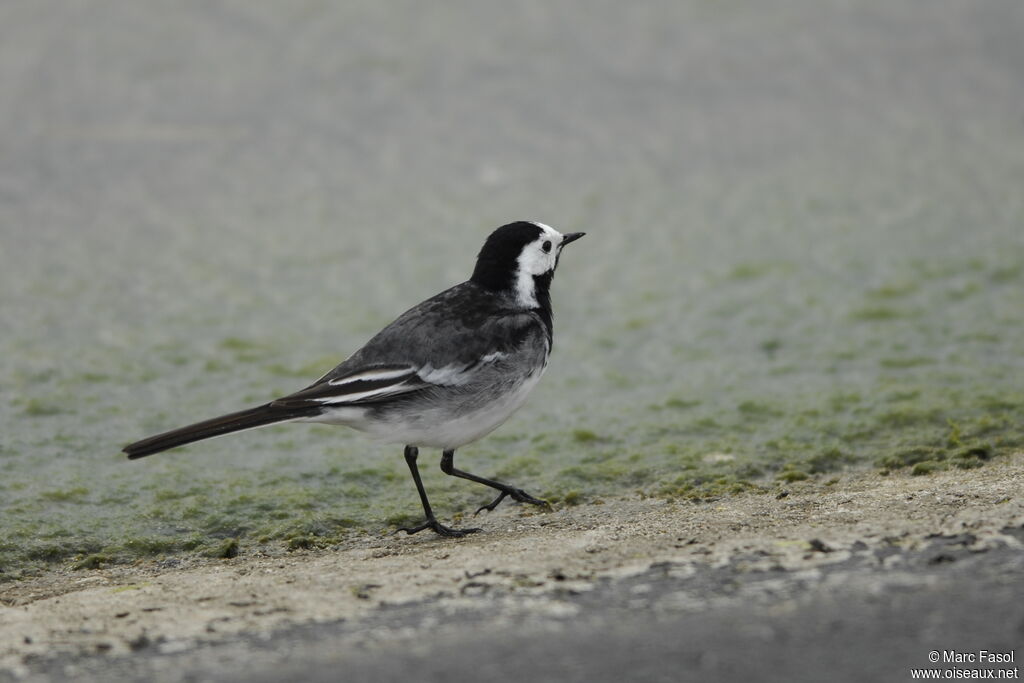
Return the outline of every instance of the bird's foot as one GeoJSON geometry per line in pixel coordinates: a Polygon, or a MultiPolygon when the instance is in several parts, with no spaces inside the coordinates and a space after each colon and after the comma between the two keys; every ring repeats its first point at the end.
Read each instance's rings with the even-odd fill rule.
{"type": "Polygon", "coordinates": [[[551,508],[551,504],[548,501],[536,498],[527,493],[523,490],[510,487],[507,489],[502,489],[501,492],[491,503],[481,506],[474,514],[479,514],[482,510],[493,511],[497,506],[505,497],[510,496],[516,501],[544,507],[551,508]]]}
{"type": "Polygon", "coordinates": [[[479,528],[456,529],[444,526],[434,518],[429,518],[423,524],[413,527],[405,527],[397,529],[395,533],[404,531],[409,535],[414,534],[427,529],[431,529],[440,536],[456,538],[465,536],[483,530],[479,528]]]}

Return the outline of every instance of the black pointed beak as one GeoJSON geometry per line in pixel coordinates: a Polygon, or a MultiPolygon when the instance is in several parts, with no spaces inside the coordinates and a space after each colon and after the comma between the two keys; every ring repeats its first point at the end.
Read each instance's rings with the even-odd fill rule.
{"type": "Polygon", "coordinates": [[[564,235],[560,246],[563,247],[571,242],[577,240],[587,234],[583,232],[576,232],[574,233],[569,233],[564,235]]]}

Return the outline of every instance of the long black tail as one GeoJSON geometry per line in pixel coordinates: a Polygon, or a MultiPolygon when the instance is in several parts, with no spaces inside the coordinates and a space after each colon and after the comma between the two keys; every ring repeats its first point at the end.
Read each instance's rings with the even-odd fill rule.
{"type": "Polygon", "coordinates": [[[193,442],[240,431],[305,417],[310,417],[321,413],[319,407],[303,407],[285,408],[268,403],[257,407],[221,416],[159,434],[133,443],[123,448],[129,459],[136,459],[193,442]]]}

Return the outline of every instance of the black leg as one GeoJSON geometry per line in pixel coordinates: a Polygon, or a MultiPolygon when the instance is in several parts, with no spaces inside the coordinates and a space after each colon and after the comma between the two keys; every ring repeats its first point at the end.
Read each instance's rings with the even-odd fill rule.
{"type": "Polygon", "coordinates": [[[457,529],[446,527],[437,521],[432,511],[417,467],[418,449],[413,446],[406,446],[404,454],[422,503],[426,518],[425,523],[415,527],[401,528],[397,531],[404,531],[410,535],[429,528],[441,536],[454,537],[459,537],[479,531],[479,528],[457,529]]]}
{"type": "Polygon", "coordinates": [[[462,478],[491,487],[501,492],[497,498],[490,503],[480,507],[475,514],[483,510],[493,511],[505,497],[510,496],[516,501],[540,506],[551,507],[547,501],[535,498],[521,489],[465,472],[454,467],[454,450],[444,450],[440,467],[445,474],[462,478]]]}

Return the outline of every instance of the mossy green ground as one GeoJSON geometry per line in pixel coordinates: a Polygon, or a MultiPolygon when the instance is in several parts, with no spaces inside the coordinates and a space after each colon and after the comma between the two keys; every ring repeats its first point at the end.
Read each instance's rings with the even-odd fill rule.
{"type": "MultiPolygon", "coordinates": [[[[1024,445],[1024,131],[1004,100],[1023,86],[999,55],[1020,53],[1020,42],[993,19],[976,44],[1004,49],[966,59],[929,42],[936,31],[972,31],[970,21],[923,23],[916,11],[887,18],[911,32],[869,53],[918,85],[909,90],[873,80],[877,72],[833,49],[848,26],[823,10],[815,31],[801,29],[820,60],[790,52],[783,23],[680,5],[677,30],[721,32],[735,72],[693,71],[685,79],[702,97],[669,87],[644,88],[652,64],[691,63],[677,54],[705,44],[664,32],[658,13],[633,14],[630,27],[584,12],[581,44],[563,44],[565,71],[550,72],[551,56],[494,39],[519,26],[453,15],[433,28],[464,27],[459,79],[469,103],[495,80],[535,104],[498,123],[503,172],[474,167],[490,146],[460,148],[454,140],[491,139],[490,119],[472,107],[452,113],[438,133],[421,117],[386,123],[370,108],[306,125],[318,109],[287,105],[331,96],[298,52],[263,65],[295,91],[250,109],[230,98],[174,114],[162,99],[132,115],[184,117],[169,129],[120,128],[119,110],[92,89],[67,91],[93,104],[111,127],[57,121],[22,145],[12,133],[6,159],[25,176],[18,195],[0,208],[3,306],[0,310],[0,581],[55,565],[84,567],[185,553],[227,556],[262,543],[297,549],[417,521],[421,509],[398,447],[375,444],[344,428],[296,424],[243,433],[129,463],[118,451],[128,441],[296,390],[330,368],[406,307],[467,276],[484,235],[503,221],[530,217],[589,235],[564,255],[554,286],[555,348],[549,372],[524,409],[495,434],[456,453],[460,468],[505,480],[564,505],[623,493],[703,499],[866,467],[924,475],[939,468],[972,468],[1024,445]],[[409,145],[392,150],[401,164],[344,150],[352,140],[384,138],[396,129],[409,145]],[[637,33],[614,65],[600,68],[599,36],[610,27],[637,33]],[[603,143],[576,144],[556,122],[564,118],[593,125],[603,143]],[[957,89],[968,83],[999,93],[965,109],[957,89]],[[493,58],[518,67],[503,75],[470,66],[493,58]],[[217,104],[261,134],[230,128],[217,104]],[[787,68],[763,70],[766,53],[787,68]],[[920,48],[909,62],[895,45],[920,48]],[[794,92],[779,78],[807,84],[794,92]],[[308,165],[328,180],[309,180],[308,165]]],[[[405,59],[388,64],[369,100],[387,109],[406,98],[446,101],[417,65],[444,58],[410,25],[405,59]]],[[[419,460],[432,501],[443,519],[467,514],[491,497],[483,488],[441,475],[426,451],[419,460]]],[[[149,51],[183,60],[183,88],[202,91],[207,61],[181,53],[162,22],[143,14],[130,16],[149,51]]],[[[120,85],[147,82],[152,72],[121,55],[119,45],[75,63],[120,85]]],[[[374,49],[333,36],[315,63],[374,49]]],[[[223,74],[261,89],[263,81],[240,59],[223,74]]],[[[361,25],[339,9],[325,22],[343,32],[361,25]]],[[[239,37],[242,53],[267,42],[239,37]]]]}
{"type": "MultiPolygon", "coordinates": [[[[893,264],[891,277],[913,277],[916,286],[898,299],[914,315],[863,316],[881,286],[869,286],[859,293],[829,283],[858,279],[843,263],[830,264],[827,277],[816,264],[790,263],[786,268],[714,267],[690,272],[688,288],[672,281],[673,258],[657,265],[647,253],[645,271],[661,272],[664,289],[621,288],[597,302],[584,294],[602,259],[582,251],[611,252],[599,231],[563,260],[565,275],[556,285],[560,334],[550,375],[527,408],[494,435],[457,453],[461,467],[510,481],[561,504],[625,493],[704,499],[859,466],[926,473],[937,468],[974,466],[1024,444],[1024,398],[1012,371],[1024,352],[1018,335],[1024,280],[1010,266],[1024,255],[1008,246],[997,254],[959,255],[936,276],[916,271],[912,263],[893,264]],[[952,295],[973,283],[972,296],[952,295]],[[920,362],[892,363],[911,356],[920,362]]],[[[185,552],[221,555],[262,542],[297,548],[326,544],[352,533],[376,533],[417,520],[420,510],[399,448],[377,445],[341,428],[292,424],[218,440],[129,464],[116,450],[125,441],[297,387],[329,367],[278,367],[302,354],[302,341],[272,328],[251,343],[232,336],[206,343],[197,334],[223,332],[217,320],[184,332],[176,352],[138,346],[89,350],[86,369],[64,361],[45,370],[16,367],[0,466],[0,495],[4,524],[0,555],[5,579],[56,562],[84,566],[185,552]]],[[[434,505],[446,518],[486,502],[488,491],[439,474],[428,451],[422,459],[434,505]]],[[[314,356],[322,342],[308,345],[314,356]]]]}

